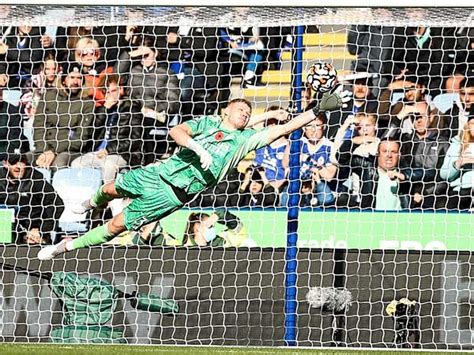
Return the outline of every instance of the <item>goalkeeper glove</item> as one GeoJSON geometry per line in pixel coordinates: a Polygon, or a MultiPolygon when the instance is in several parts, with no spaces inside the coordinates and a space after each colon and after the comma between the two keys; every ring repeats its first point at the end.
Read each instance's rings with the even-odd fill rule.
{"type": "Polygon", "coordinates": [[[198,143],[193,139],[191,138],[188,143],[187,148],[194,151],[200,158],[201,167],[205,170],[209,169],[212,163],[212,156],[198,143]]]}
{"type": "Polygon", "coordinates": [[[312,109],[314,114],[317,115],[321,112],[330,111],[336,110],[340,108],[347,108],[347,102],[351,100],[351,95],[352,95],[350,91],[343,91],[342,85],[339,85],[329,92],[324,93],[318,104],[312,109]]]}

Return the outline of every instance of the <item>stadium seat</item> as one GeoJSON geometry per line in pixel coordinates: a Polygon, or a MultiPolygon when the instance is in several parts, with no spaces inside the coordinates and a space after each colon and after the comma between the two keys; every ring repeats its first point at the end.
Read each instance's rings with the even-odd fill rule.
{"type": "Polygon", "coordinates": [[[77,215],[72,212],[72,207],[83,202],[86,198],[91,196],[102,184],[102,178],[100,170],[92,168],[65,168],[57,171],[53,176],[52,185],[63,200],[65,205],[65,209],[59,220],[59,228],[66,233],[82,233],[88,230],[87,214],[77,215]]]}

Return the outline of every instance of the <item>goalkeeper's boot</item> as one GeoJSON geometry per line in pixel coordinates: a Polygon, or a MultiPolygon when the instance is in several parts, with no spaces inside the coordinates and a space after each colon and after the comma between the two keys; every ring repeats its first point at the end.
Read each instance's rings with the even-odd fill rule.
{"type": "Polygon", "coordinates": [[[62,241],[57,244],[53,245],[50,245],[41,249],[38,254],[37,256],[39,260],[50,260],[54,258],[56,256],[60,254],[64,253],[68,251],[66,248],[66,243],[69,241],[64,239],[62,241]]]}
{"type": "Polygon", "coordinates": [[[74,205],[71,209],[72,212],[76,214],[83,214],[95,208],[97,206],[92,205],[91,200],[92,199],[87,199],[80,204],[78,205],[74,205]]]}

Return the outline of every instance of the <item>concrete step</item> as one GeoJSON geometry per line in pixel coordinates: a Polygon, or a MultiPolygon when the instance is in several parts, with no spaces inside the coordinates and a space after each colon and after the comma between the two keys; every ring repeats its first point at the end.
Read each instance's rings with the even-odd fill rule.
{"type": "MultiPolygon", "coordinates": [[[[347,52],[345,48],[334,48],[330,50],[326,49],[321,49],[325,47],[313,47],[310,49],[309,47],[303,54],[303,60],[321,60],[319,61],[328,60],[344,60],[351,61],[355,59],[356,57],[347,52]]],[[[291,51],[286,51],[282,53],[282,60],[286,61],[287,60],[291,60],[291,51]]]]}
{"type": "Polygon", "coordinates": [[[244,96],[250,99],[254,97],[262,97],[283,98],[284,100],[288,100],[290,93],[290,85],[286,84],[284,85],[277,85],[267,86],[255,88],[247,88],[242,90],[244,96]]]}
{"type": "Polygon", "coordinates": [[[303,34],[303,42],[305,46],[346,46],[347,42],[347,34],[344,30],[344,32],[332,32],[328,33],[308,34],[303,34]]]}

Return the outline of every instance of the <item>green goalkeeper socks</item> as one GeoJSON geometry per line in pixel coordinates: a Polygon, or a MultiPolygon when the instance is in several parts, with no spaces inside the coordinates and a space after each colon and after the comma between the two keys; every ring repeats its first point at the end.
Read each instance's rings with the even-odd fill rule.
{"type": "Polygon", "coordinates": [[[72,249],[78,249],[96,245],[102,244],[109,241],[115,237],[112,233],[108,231],[107,225],[103,225],[95,228],[91,230],[82,236],[72,241],[72,249]]]}
{"type": "Polygon", "coordinates": [[[91,205],[95,207],[104,205],[105,204],[114,199],[114,198],[103,192],[103,184],[90,199],[91,205]]]}

